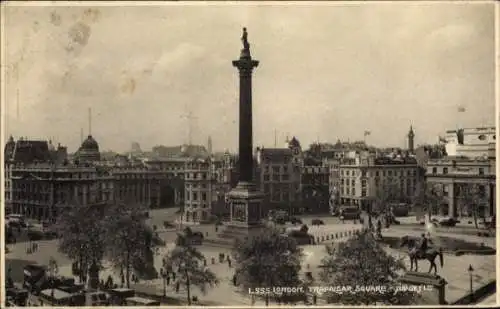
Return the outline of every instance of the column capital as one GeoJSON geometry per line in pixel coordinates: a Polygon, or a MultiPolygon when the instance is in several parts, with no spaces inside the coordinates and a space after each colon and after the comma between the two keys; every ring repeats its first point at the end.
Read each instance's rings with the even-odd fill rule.
{"type": "Polygon", "coordinates": [[[238,68],[240,71],[243,70],[252,70],[259,65],[259,61],[248,58],[249,59],[240,58],[240,59],[232,61],[233,66],[238,68]]]}

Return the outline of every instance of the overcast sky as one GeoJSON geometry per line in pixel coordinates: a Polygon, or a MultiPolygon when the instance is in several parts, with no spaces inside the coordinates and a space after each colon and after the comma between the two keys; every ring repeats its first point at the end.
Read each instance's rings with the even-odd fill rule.
{"type": "Polygon", "coordinates": [[[253,76],[254,145],[274,146],[274,131],[281,147],[287,134],[295,135],[305,147],[318,138],[322,141],[361,140],[365,130],[371,131],[367,143],[382,146],[404,146],[406,134],[411,123],[416,131],[416,143],[435,142],[443,130],[464,126],[494,125],[494,4],[448,3],[421,4],[415,3],[311,4],[280,6],[259,5],[111,7],[31,7],[7,7],[5,11],[6,109],[6,134],[39,138],[52,137],[73,151],[79,146],[81,127],[88,134],[88,108],[92,109],[92,133],[103,150],[127,151],[135,140],[146,150],[155,145],[177,145],[188,141],[188,121],[185,116],[190,110],[195,118],[192,133],[193,143],[205,144],[211,134],[215,150],[237,150],[238,74],[230,62],[239,56],[241,45],[241,28],[246,25],[253,57],[261,62],[253,76]],[[465,113],[456,112],[461,105],[467,109],[465,113]],[[17,106],[16,89],[19,89],[19,112],[17,106]]]}

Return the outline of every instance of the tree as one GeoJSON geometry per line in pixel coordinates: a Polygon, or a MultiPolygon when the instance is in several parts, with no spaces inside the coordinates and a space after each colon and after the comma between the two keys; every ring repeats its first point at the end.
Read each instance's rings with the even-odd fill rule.
{"type": "Polygon", "coordinates": [[[372,212],[385,213],[389,211],[389,205],[392,203],[399,203],[403,201],[403,197],[402,195],[401,188],[396,181],[391,181],[387,182],[384,182],[376,188],[375,194],[372,205],[372,212]]]}
{"type": "MultiPolygon", "coordinates": [[[[58,235],[60,235],[58,246],[59,251],[63,253],[71,259],[78,265],[77,270],[80,282],[85,282],[91,265],[96,271],[101,267],[104,254],[107,233],[104,212],[103,208],[75,204],[73,207],[66,209],[57,220],[56,228],[58,235]]],[[[98,277],[98,274],[92,274],[92,277],[98,277]]]]}
{"type": "Polygon", "coordinates": [[[457,193],[460,197],[463,204],[462,206],[465,207],[467,212],[472,214],[475,226],[475,228],[478,228],[478,215],[484,218],[484,209],[480,210],[486,201],[486,195],[485,186],[480,184],[471,184],[473,183],[460,186],[457,193]]]}
{"type": "Polygon", "coordinates": [[[106,255],[117,269],[124,271],[127,288],[130,288],[130,279],[133,271],[137,275],[149,275],[153,272],[152,278],[157,275],[153,265],[153,249],[155,245],[153,240],[154,236],[152,230],[146,225],[143,208],[137,205],[120,203],[112,206],[112,215],[108,216],[107,222],[106,255]]]}
{"type": "MultiPolygon", "coordinates": [[[[424,182],[421,189],[417,191],[414,197],[414,207],[422,212],[427,212],[430,221],[434,214],[439,213],[441,208],[445,201],[442,193],[435,185],[424,182]]],[[[454,214],[449,214],[452,216],[454,214]]]]}
{"type": "MultiPolygon", "coordinates": [[[[246,292],[250,288],[263,287],[286,286],[291,287],[300,285],[299,273],[301,268],[302,251],[298,246],[296,241],[291,237],[282,235],[279,230],[272,228],[266,228],[259,236],[246,238],[242,240],[237,240],[233,253],[236,264],[236,270],[235,274],[240,285],[246,292]]],[[[269,294],[264,298],[267,306],[269,303],[269,294]]]]}
{"type": "Polygon", "coordinates": [[[208,267],[204,266],[205,257],[197,248],[193,247],[188,239],[183,234],[178,234],[175,248],[164,259],[164,261],[168,261],[168,266],[178,270],[177,282],[186,287],[188,304],[191,305],[191,287],[194,286],[198,287],[202,293],[206,293],[208,287],[212,287],[218,284],[218,280],[216,276],[208,267]]]}
{"type": "Polygon", "coordinates": [[[355,293],[337,293],[331,292],[327,294],[328,303],[340,303],[344,305],[373,305],[381,302],[385,304],[408,305],[412,303],[416,296],[414,293],[401,291],[396,294],[390,292],[386,293],[367,291],[366,287],[378,287],[385,286],[388,291],[393,290],[397,285],[398,272],[405,271],[405,267],[402,260],[397,260],[385,251],[383,247],[375,240],[372,234],[367,231],[364,231],[357,234],[345,242],[339,244],[338,248],[328,247],[328,254],[322,261],[323,266],[320,276],[321,280],[328,286],[344,287],[350,287],[355,293]],[[360,288],[356,292],[356,286],[361,287],[365,287],[365,289],[360,288]]]}

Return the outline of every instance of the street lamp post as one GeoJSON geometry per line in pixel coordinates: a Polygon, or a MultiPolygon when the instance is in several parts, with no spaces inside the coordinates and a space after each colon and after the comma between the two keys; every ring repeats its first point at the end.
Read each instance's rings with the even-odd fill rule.
{"type": "Polygon", "coordinates": [[[471,264],[470,264],[467,270],[468,270],[470,282],[470,298],[471,304],[474,300],[473,287],[473,273],[474,269],[471,264]]]}

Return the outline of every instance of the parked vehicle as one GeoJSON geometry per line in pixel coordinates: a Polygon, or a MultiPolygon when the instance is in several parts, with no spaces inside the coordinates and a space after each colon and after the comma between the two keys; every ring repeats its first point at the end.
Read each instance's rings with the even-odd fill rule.
{"type": "Polygon", "coordinates": [[[124,288],[116,288],[108,291],[108,292],[110,296],[110,301],[112,305],[121,306],[125,305],[125,301],[127,298],[134,297],[136,292],[132,289],[124,288]]]}
{"type": "Polygon", "coordinates": [[[292,224],[303,224],[302,220],[296,217],[292,217],[290,221],[291,221],[292,224]]]}
{"type": "Polygon", "coordinates": [[[110,305],[110,298],[109,294],[106,293],[101,291],[95,291],[93,292],[88,292],[88,295],[85,296],[89,297],[89,299],[91,303],[91,306],[106,306],[110,305]]]}
{"type": "Polygon", "coordinates": [[[441,226],[452,227],[456,226],[456,224],[460,222],[456,219],[452,217],[445,217],[447,218],[443,218],[439,219],[438,224],[441,226]]]}
{"type": "Polygon", "coordinates": [[[359,220],[360,218],[360,212],[358,207],[356,206],[344,206],[340,208],[339,213],[339,218],[342,220],[359,220]]]}
{"type": "Polygon", "coordinates": [[[16,306],[26,306],[27,304],[28,294],[28,290],[24,289],[12,288],[7,288],[6,291],[6,295],[11,301],[16,306]]]}
{"type": "Polygon", "coordinates": [[[318,219],[313,219],[311,224],[314,226],[325,225],[325,224],[322,220],[318,219]]]}

